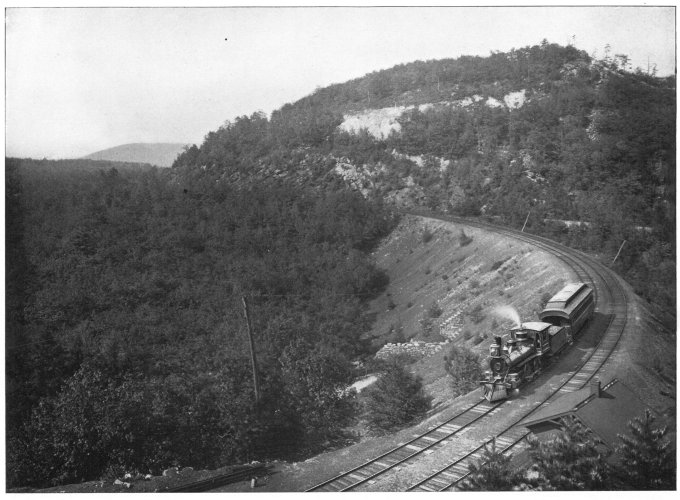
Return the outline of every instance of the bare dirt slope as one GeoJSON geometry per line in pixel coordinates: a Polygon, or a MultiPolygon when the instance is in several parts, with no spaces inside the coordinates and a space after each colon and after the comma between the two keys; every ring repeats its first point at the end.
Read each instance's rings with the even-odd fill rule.
{"type": "MultiPolygon", "coordinates": [[[[376,263],[389,274],[390,283],[386,292],[370,304],[377,317],[370,335],[377,347],[387,341],[415,339],[430,342],[448,340],[485,356],[492,335],[505,333],[514,323],[509,317],[501,314],[498,309],[503,306],[510,306],[517,310],[522,321],[534,321],[547,299],[576,277],[559,259],[530,245],[483,230],[423,217],[407,216],[375,252],[376,263]],[[421,321],[428,318],[439,327],[441,338],[428,338],[421,321]],[[433,319],[430,309],[435,302],[442,312],[439,317],[433,319]]],[[[418,362],[415,367],[436,403],[449,400],[453,395],[448,391],[442,358],[448,349],[445,345],[439,352],[418,362]]]]}

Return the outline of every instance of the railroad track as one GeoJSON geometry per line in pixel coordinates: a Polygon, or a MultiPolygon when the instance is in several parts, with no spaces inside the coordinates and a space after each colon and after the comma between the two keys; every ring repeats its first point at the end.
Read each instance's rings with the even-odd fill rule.
{"type": "MultiPolygon", "coordinates": [[[[580,389],[592,379],[604,365],[616,347],[627,323],[627,297],[617,277],[601,264],[582,253],[563,246],[544,238],[458,217],[445,218],[433,216],[442,220],[459,223],[495,232],[530,243],[556,256],[575,272],[579,280],[591,284],[595,292],[597,311],[609,318],[605,332],[596,347],[584,353],[578,368],[569,373],[569,379],[543,401],[521,417],[494,438],[501,444],[503,453],[521,448],[529,431],[516,425],[532,413],[563,393],[580,389]]],[[[463,429],[498,411],[508,401],[492,404],[482,399],[448,420],[375,458],[314,486],[306,491],[348,491],[375,479],[399,465],[415,461],[423,452],[445,445],[463,429]],[[468,422],[472,414],[478,414],[468,422]],[[480,410],[485,403],[487,408],[480,410]]],[[[444,491],[456,486],[467,474],[467,464],[479,459],[487,442],[411,487],[407,491],[444,491]]],[[[432,214],[415,213],[432,218],[432,214]]]]}
{"type": "Polygon", "coordinates": [[[483,398],[472,405],[436,426],[408,441],[354,468],[340,474],[314,486],[306,491],[327,491],[332,492],[347,491],[372,480],[397,466],[410,461],[427,450],[443,446],[448,443],[450,439],[474,423],[495,412],[502,406],[504,402],[490,403],[483,398]]]}
{"type": "MultiPolygon", "coordinates": [[[[500,232],[543,248],[556,255],[574,270],[580,279],[591,283],[602,300],[598,300],[598,308],[602,308],[603,302],[610,320],[602,337],[595,348],[582,358],[582,363],[568,378],[541,403],[508,426],[496,436],[408,488],[407,491],[446,491],[456,487],[468,474],[469,464],[480,461],[485,447],[495,440],[496,444],[500,444],[501,453],[521,451],[529,446],[526,439],[530,432],[519,424],[538,409],[545,407],[562,394],[583,388],[601,369],[614,351],[626,327],[628,315],[627,297],[618,278],[601,264],[594,261],[585,255],[573,256],[576,251],[557,247],[554,243],[539,237],[509,230],[500,230],[500,232]]],[[[471,223],[465,219],[457,221],[487,229],[487,225],[480,223],[471,223]]],[[[616,383],[615,379],[606,385],[605,389],[616,383]]]]}

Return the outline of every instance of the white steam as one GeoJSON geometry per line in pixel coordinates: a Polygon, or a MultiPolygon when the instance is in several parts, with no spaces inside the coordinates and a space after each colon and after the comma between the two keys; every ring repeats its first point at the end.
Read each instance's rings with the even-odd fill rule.
{"type": "Polygon", "coordinates": [[[520,316],[518,312],[514,307],[507,305],[502,305],[494,308],[491,312],[495,315],[501,318],[506,319],[513,321],[516,327],[521,327],[521,320],[520,316]]]}

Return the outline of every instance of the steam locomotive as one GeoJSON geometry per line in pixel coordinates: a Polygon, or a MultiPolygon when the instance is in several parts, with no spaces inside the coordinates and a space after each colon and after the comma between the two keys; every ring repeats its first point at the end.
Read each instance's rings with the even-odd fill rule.
{"type": "Polygon", "coordinates": [[[542,368],[550,358],[560,353],[564,348],[572,343],[574,338],[593,315],[594,307],[594,297],[592,288],[584,283],[576,283],[567,285],[549,300],[544,309],[539,315],[540,321],[526,322],[510,330],[509,338],[504,345],[502,337],[496,336],[489,349],[490,355],[489,367],[481,383],[484,389],[484,397],[489,401],[497,401],[507,398],[509,393],[515,390],[524,383],[531,380],[539,374],[542,368]]]}

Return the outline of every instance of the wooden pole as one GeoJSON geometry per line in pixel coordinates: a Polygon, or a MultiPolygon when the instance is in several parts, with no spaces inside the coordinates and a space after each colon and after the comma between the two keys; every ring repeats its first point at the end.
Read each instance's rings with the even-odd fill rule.
{"type": "Polygon", "coordinates": [[[624,240],[617,253],[612,262],[612,265],[615,262],[619,255],[622,249],[626,242],[626,240],[624,240]]]}
{"type": "Polygon", "coordinates": [[[530,211],[529,211],[525,220],[523,226],[521,230],[521,232],[523,232],[528,221],[529,215],[530,215],[530,211]]]}
{"type": "Polygon", "coordinates": [[[255,399],[256,406],[258,404],[260,399],[259,384],[259,380],[257,370],[257,365],[251,323],[249,313],[249,309],[247,300],[245,296],[242,296],[242,299],[247,326],[247,331],[249,340],[251,361],[255,399]]]}

